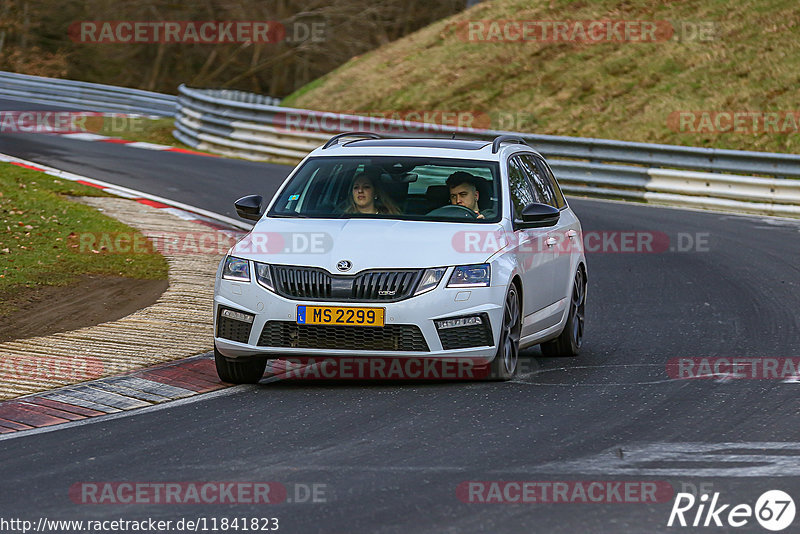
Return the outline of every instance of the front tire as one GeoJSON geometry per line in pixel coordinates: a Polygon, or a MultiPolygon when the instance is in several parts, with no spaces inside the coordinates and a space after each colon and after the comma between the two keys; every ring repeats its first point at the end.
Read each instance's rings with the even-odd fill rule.
{"type": "Polygon", "coordinates": [[[564,328],[558,338],[544,343],[540,345],[544,357],[573,357],[578,356],[582,343],[584,328],[586,286],[586,277],[583,270],[579,267],[576,274],[573,286],[568,319],[564,328]]]}
{"type": "Polygon", "coordinates": [[[259,382],[263,376],[266,366],[266,359],[262,358],[248,358],[240,360],[228,359],[219,352],[215,345],[214,350],[215,361],[217,373],[221,381],[236,384],[254,384],[259,382]]]}
{"type": "Polygon", "coordinates": [[[512,282],[507,294],[504,307],[502,327],[496,355],[490,365],[490,371],[489,380],[507,381],[513,378],[517,370],[521,327],[521,321],[520,306],[516,288],[512,282]]]}

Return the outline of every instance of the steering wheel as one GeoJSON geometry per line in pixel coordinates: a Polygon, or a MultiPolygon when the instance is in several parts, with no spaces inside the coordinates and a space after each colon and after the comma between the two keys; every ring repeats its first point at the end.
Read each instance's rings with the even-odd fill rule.
{"type": "Polygon", "coordinates": [[[430,216],[461,217],[475,219],[479,215],[466,206],[450,204],[435,209],[426,214],[430,216]]]}

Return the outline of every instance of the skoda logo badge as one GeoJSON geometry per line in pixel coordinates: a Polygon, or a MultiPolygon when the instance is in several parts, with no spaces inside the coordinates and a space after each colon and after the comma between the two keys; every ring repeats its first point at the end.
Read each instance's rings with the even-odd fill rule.
{"type": "Polygon", "coordinates": [[[342,260],[337,263],[337,269],[340,271],[345,272],[351,269],[352,265],[352,262],[348,260],[342,260]]]}

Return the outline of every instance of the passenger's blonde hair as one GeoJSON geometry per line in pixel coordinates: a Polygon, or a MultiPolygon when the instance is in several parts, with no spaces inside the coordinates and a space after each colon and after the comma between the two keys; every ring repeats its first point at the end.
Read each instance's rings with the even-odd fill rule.
{"type": "Polygon", "coordinates": [[[375,206],[379,214],[391,214],[393,215],[401,213],[399,209],[380,184],[380,180],[372,177],[367,172],[361,171],[354,176],[350,183],[349,195],[344,210],[345,213],[359,213],[358,209],[353,198],[353,187],[356,181],[361,178],[366,178],[372,184],[375,195],[377,197],[374,201],[375,206]]]}

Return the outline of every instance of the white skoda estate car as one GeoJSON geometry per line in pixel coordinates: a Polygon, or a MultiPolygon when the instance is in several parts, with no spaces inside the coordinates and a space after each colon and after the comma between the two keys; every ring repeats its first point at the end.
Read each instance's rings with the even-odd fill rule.
{"type": "Polygon", "coordinates": [[[493,141],[391,138],[368,133],[340,134],[309,154],[292,172],[264,210],[261,196],[246,196],[235,203],[238,215],[257,222],[252,230],[229,251],[217,271],[214,303],[216,368],[223,382],[254,383],[261,379],[268,359],[289,360],[295,357],[338,358],[375,358],[470,361],[488,372],[481,377],[506,381],[516,374],[519,350],[539,343],[544,356],[576,356],[582,344],[587,274],[580,223],[565,199],[546,160],[517,136],[500,136],[493,141]]]}

